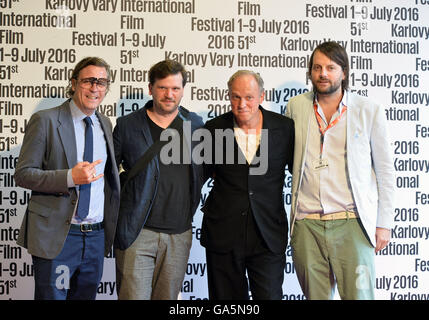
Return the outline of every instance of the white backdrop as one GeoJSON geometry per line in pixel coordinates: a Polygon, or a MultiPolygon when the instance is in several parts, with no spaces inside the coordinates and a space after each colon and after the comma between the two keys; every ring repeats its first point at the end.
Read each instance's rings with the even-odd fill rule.
{"type": "MultiPolygon", "coordinates": [[[[33,113],[42,109],[56,106],[65,99],[64,91],[71,69],[81,58],[92,55],[101,56],[112,66],[115,78],[110,91],[99,109],[115,123],[116,118],[139,108],[149,99],[147,72],[154,63],[167,58],[182,61],[189,73],[190,79],[181,105],[198,113],[206,120],[229,110],[226,81],[237,69],[250,69],[260,73],[265,82],[266,95],[265,108],[283,113],[290,97],[311,89],[305,76],[308,59],[315,46],[325,40],[339,41],[347,50],[351,63],[350,85],[354,90],[383,104],[391,130],[396,174],[397,201],[394,214],[395,220],[391,244],[376,257],[377,276],[376,299],[429,299],[429,230],[428,211],[429,197],[428,122],[429,90],[429,0],[376,0],[372,1],[318,0],[309,1],[275,0],[232,1],[174,0],[153,1],[132,0],[0,0],[0,269],[0,299],[33,299],[33,285],[31,257],[15,243],[30,192],[14,185],[13,175],[26,123],[33,113]]],[[[204,251],[199,242],[202,213],[197,211],[193,223],[194,238],[181,299],[207,299],[206,268],[204,251]]],[[[114,258],[105,258],[105,269],[97,299],[116,299],[114,258]]],[[[284,299],[302,299],[288,246],[284,285],[284,299]]],[[[285,206],[289,212],[291,178],[288,174],[285,183],[285,206]]],[[[211,185],[204,188],[201,198],[203,204],[211,185]]]]}

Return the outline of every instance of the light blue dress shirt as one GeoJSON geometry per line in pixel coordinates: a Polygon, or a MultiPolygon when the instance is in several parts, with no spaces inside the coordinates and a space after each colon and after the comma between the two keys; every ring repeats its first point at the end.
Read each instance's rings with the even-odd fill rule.
{"type": "MultiPolygon", "coordinates": [[[[104,215],[104,176],[96,181],[91,183],[91,193],[89,211],[88,216],[82,221],[74,215],[72,219],[72,224],[91,223],[97,223],[103,221],[104,215]]],[[[103,161],[96,166],[96,174],[104,173],[104,170],[107,158],[107,146],[103,131],[98,117],[93,113],[90,117],[93,123],[93,137],[94,141],[93,148],[93,157],[94,161],[101,159],[103,161]]],[[[83,158],[85,138],[85,124],[83,120],[86,116],[76,105],[72,99],[70,105],[70,109],[74,125],[76,141],[77,158],[77,162],[82,162],[83,158]]],[[[68,187],[78,187],[73,181],[70,168],[68,172],[68,187]]]]}

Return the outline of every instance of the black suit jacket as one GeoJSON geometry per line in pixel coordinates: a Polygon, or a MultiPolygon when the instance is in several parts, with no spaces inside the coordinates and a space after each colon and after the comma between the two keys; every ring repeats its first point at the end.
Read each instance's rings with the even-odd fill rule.
{"type": "MultiPolygon", "coordinates": [[[[246,163],[242,164],[238,163],[238,156],[241,152],[234,138],[234,164],[218,164],[214,163],[216,147],[213,143],[213,164],[206,167],[208,174],[214,177],[214,184],[203,208],[204,215],[202,225],[201,244],[209,250],[221,252],[226,252],[237,247],[240,235],[237,231],[243,223],[243,216],[251,210],[264,240],[270,250],[275,253],[282,253],[286,251],[288,227],[283,197],[283,190],[286,164],[290,172],[292,168],[294,139],[294,126],[293,121],[279,114],[260,108],[263,115],[263,129],[268,129],[268,167],[266,173],[261,175],[249,175],[250,166],[246,163]]],[[[233,130],[233,115],[231,111],[205,123],[205,127],[211,132],[213,140],[215,136],[215,129],[228,129],[233,130]]],[[[256,156],[259,156],[264,142],[263,138],[256,156]]],[[[223,149],[225,155],[226,147],[224,142],[223,149]]]]}

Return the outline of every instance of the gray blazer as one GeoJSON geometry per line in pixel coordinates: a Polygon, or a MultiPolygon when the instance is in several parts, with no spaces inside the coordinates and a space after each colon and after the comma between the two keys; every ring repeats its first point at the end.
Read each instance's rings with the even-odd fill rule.
{"type": "MultiPolygon", "coordinates": [[[[372,244],[376,245],[375,233],[378,226],[389,229],[393,227],[394,203],[394,187],[395,179],[393,163],[393,153],[391,149],[387,121],[385,115],[384,108],[365,97],[349,92],[349,99],[347,107],[347,166],[352,192],[363,227],[372,244]]],[[[285,115],[295,121],[295,146],[292,187],[291,220],[291,236],[293,231],[296,209],[301,190],[301,185],[305,161],[309,123],[314,116],[313,101],[314,93],[311,91],[293,98],[289,101],[285,115]]]]}
{"type": "MultiPolygon", "coordinates": [[[[24,216],[17,243],[26,248],[30,254],[47,259],[54,259],[61,251],[70,228],[71,220],[76,208],[78,198],[77,187],[67,188],[67,171],[77,165],[76,141],[73,122],[70,110],[69,100],[57,107],[40,111],[32,116],[27,126],[14,177],[18,186],[32,190],[32,194],[26,212],[24,216]]],[[[107,160],[104,173],[105,187],[104,223],[105,231],[105,254],[109,253],[114,238],[118,213],[120,185],[114,154],[112,134],[112,124],[108,118],[96,112],[101,124],[107,144],[107,160]]]]}

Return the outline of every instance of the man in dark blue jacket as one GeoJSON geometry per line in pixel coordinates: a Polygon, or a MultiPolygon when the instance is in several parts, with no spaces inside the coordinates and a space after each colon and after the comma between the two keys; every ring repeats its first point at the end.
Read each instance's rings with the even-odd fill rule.
{"type": "Polygon", "coordinates": [[[153,98],[141,109],[126,116],[117,119],[117,124],[113,132],[116,161],[125,171],[121,174],[126,177],[149,148],[159,140],[165,141],[165,136],[169,136],[172,130],[179,134],[175,137],[171,136],[171,143],[180,143],[179,148],[173,148],[173,160],[165,151],[167,144],[132,178],[124,178],[126,184],[122,186],[120,209],[115,244],[118,295],[119,299],[177,299],[184,277],[192,241],[191,221],[200,200],[200,193],[203,182],[203,172],[202,165],[198,165],[191,161],[191,154],[195,143],[190,140],[190,133],[203,126],[202,117],[179,106],[186,82],[186,71],[180,63],[166,59],[154,65],[149,72],[149,93],[153,98]]]}

